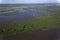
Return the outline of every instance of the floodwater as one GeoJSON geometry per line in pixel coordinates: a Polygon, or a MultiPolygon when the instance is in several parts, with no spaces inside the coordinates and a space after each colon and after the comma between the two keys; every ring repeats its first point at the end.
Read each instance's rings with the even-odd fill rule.
{"type": "Polygon", "coordinates": [[[0,23],[6,23],[19,21],[25,21],[32,20],[34,17],[39,16],[47,12],[47,11],[48,10],[44,9],[39,8],[41,9],[37,8],[24,8],[22,9],[10,10],[2,12],[0,12],[0,23]],[[8,15],[7,16],[7,14],[8,14],[8,15]]]}

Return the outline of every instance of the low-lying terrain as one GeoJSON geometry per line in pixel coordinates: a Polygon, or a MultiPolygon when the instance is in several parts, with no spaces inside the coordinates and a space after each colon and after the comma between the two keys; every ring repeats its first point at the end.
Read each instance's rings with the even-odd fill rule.
{"type": "MultiPolygon", "coordinates": [[[[12,9],[16,10],[17,9],[22,9],[26,10],[28,8],[29,9],[30,8],[38,10],[37,9],[45,10],[44,9],[48,11],[46,13],[42,13],[42,15],[40,14],[37,16],[33,15],[34,20],[33,18],[33,20],[25,21],[20,21],[9,23],[4,24],[0,24],[0,36],[8,36],[12,35],[19,34],[31,31],[36,30],[42,29],[40,30],[45,29],[54,28],[56,25],[60,23],[60,11],[59,6],[54,6],[56,7],[52,6],[42,7],[37,6],[39,7],[32,7],[28,6],[30,7],[22,6],[24,7],[19,8],[21,7],[15,7],[9,8],[9,7],[6,9],[4,9],[0,10],[0,12],[6,12],[3,10],[7,10],[10,9],[8,10],[12,9]]],[[[12,14],[3,14],[5,15],[9,15],[7,17],[12,14]]],[[[26,15],[26,12],[23,13],[26,15]]],[[[13,13],[12,17],[14,15],[13,13]]],[[[29,17],[31,17],[30,15],[29,17]]],[[[1,9],[1,8],[0,7],[0,9],[1,9]]],[[[41,10],[39,10],[39,11],[40,11],[41,10]]],[[[29,13],[30,13],[30,12],[29,11],[29,13]]],[[[33,11],[33,13],[34,13],[34,12],[33,11]]],[[[38,12],[37,13],[38,15],[38,12]]],[[[27,12],[27,14],[28,14],[28,13],[27,12]]],[[[1,14],[1,16],[2,16],[2,15],[1,14]]],[[[25,17],[25,16],[24,15],[24,17],[25,17]]],[[[27,17],[28,17],[28,16],[27,15],[27,17]]],[[[13,19],[13,21],[14,21],[14,20],[13,19]]]]}

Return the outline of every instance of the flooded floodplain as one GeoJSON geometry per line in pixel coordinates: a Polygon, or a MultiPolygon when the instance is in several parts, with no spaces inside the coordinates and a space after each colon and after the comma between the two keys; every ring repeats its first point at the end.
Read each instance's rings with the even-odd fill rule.
{"type": "Polygon", "coordinates": [[[46,39],[46,40],[56,40],[59,39],[60,36],[57,35],[60,35],[59,33],[60,33],[60,29],[59,28],[60,28],[60,6],[56,6],[56,5],[55,6],[45,6],[43,5],[43,6],[41,6],[39,5],[39,6],[31,6],[31,5],[30,6],[19,6],[19,7],[11,7],[11,8],[8,7],[7,9],[5,8],[5,9],[0,10],[0,34],[3,35],[4,39],[6,39],[6,40],[16,40],[19,39],[19,40],[28,40],[31,39],[31,40],[37,40],[38,39],[38,40],[43,40],[46,39]],[[11,35],[15,35],[11,37],[11,35]],[[26,37],[30,37],[30,38],[26,38],[26,37]],[[9,38],[8,36],[10,36],[9,38]],[[23,37],[24,39],[22,39],[23,37]],[[8,10],[8,9],[10,9],[8,10]],[[16,37],[15,36],[16,35],[16,37]],[[5,37],[7,37],[5,38],[5,37]],[[35,39],[35,38],[37,38],[35,39]],[[44,38],[42,39],[42,38],[44,38]],[[23,33],[23,34],[22,34],[23,33]],[[45,35],[44,34],[45,34],[45,35]],[[54,35],[53,35],[54,34],[54,35]],[[36,37],[37,36],[37,37],[36,37]],[[13,37],[14,37],[14,38],[13,37]],[[16,38],[16,39],[15,39],[16,38]],[[56,38],[56,39],[55,39],[56,38]]]}

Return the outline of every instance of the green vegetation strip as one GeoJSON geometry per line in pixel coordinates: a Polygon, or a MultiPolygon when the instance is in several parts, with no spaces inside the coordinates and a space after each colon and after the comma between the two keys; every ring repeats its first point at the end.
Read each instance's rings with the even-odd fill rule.
{"type": "Polygon", "coordinates": [[[30,6],[18,6],[12,7],[6,6],[8,7],[0,7],[0,12],[4,12],[10,10],[15,10],[24,8],[28,8],[30,6]]]}

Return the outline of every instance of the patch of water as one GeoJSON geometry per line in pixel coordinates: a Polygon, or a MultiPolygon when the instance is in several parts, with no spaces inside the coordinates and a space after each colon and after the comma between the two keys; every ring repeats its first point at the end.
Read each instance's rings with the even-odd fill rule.
{"type": "Polygon", "coordinates": [[[16,15],[4,16],[0,16],[0,22],[1,23],[6,22],[17,21],[21,20],[19,21],[24,20],[24,21],[28,20],[33,19],[33,16],[41,15],[42,14],[46,12],[47,12],[47,10],[41,9],[29,8],[25,8],[27,9],[22,9],[12,10],[4,12],[0,12],[0,15],[3,14],[1,15],[8,13],[9,14],[10,13],[14,14],[12,13],[18,13],[16,15]]]}

